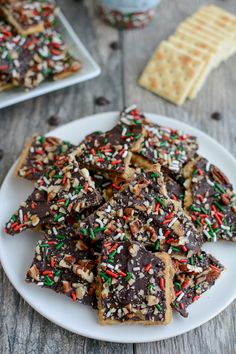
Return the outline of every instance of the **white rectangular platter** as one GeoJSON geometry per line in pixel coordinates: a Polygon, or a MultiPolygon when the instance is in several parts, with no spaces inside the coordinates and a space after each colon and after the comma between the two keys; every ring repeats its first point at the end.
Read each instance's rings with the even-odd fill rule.
{"type": "Polygon", "coordinates": [[[100,68],[91,56],[74,31],[60,10],[57,15],[58,27],[61,33],[64,40],[68,47],[71,54],[82,63],[82,69],[77,73],[71,76],[61,80],[57,81],[47,81],[43,82],[37,87],[31,90],[27,91],[21,88],[16,88],[6,91],[0,93],[0,108],[6,107],[41,95],[64,88],[90,79],[95,77],[99,75],[101,71],[100,68]]]}

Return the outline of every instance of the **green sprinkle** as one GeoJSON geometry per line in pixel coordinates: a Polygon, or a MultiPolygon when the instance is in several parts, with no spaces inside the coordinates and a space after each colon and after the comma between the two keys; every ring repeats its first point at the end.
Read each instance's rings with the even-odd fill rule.
{"type": "Polygon", "coordinates": [[[70,200],[71,199],[67,198],[64,204],[66,207],[69,205],[70,200]]]}
{"type": "Polygon", "coordinates": [[[181,250],[179,248],[172,246],[172,250],[176,252],[180,252],[181,250]]]}
{"type": "Polygon", "coordinates": [[[204,214],[208,214],[207,210],[203,207],[200,207],[200,209],[204,214]]]}
{"type": "Polygon", "coordinates": [[[166,206],[165,202],[159,197],[155,197],[155,200],[159,202],[162,206],[166,206]]]}
{"type": "Polygon", "coordinates": [[[200,261],[203,260],[203,256],[199,255],[197,257],[200,261]]]}
{"type": "Polygon", "coordinates": [[[48,286],[52,286],[54,283],[54,281],[52,279],[51,280],[47,274],[45,277],[44,285],[48,286]]]}
{"type": "Polygon", "coordinates": [[[177,290],[181,290],[182,288],[180,283],[178,282],[174,282],[175,287],[179,289],[177,290]]]}
{"type": "Polygon", "coordinates": [[[162,306],[159,304],[157,304],[155,305],[158,310],[158,311],[162,311],[162,306]]]}
{"type": "Polygon", "coordinates": [[[56,214],[54,217],[54,221],[58,222],[57,221],[62,217],[62,214],[60,213],[56,214]]]}
{"type": "Polygon", "coordinates": [[[85,237],[87,234],[87,230],[83,228],[81,228],[80,231],[85,237]]]}
{"type": "Polygon", "coordinates": [[[117,250],[115,250],[109,254],[109,258],[113,258],[114,256],[117,252],[117,250]]]}
{"type": "Polygon", "coordinates": [[[148,283],[148,285],[149,290],[150,288],[154,288],[155,286],[155,285],[150,283],[149,285],[148,283]]]}
{"type": "Polygon", "coordinates": [[[132,273],[131,272],[127,272],[127,276],[125,277],[125,281],[129,281],[131,278],[132,277],[132,273]]]}
{"type": "Polygon", "coordinates": [[[160,242],[158,239],[155,244],[154,248],[157,252],[160,248],[160,242]]]}
{"type": "Polygon", "coordinates": [[[224,213],[225,211],[225,209],[216,201],[215,200],[213,204],[218,208],[218,209],[224,213]]]}
{"type": "Polygon", "coordinates": [[[57,174],[52,177],[58,179],[63,179],[64,176],[62,175],[57,174]]]}
{"type": "Polygon", "coordinates": [[[196,175],[198,173],[198,169],[196,169],[193,171],[193,175],[196,175]]]}
{"type": "Polygon", "coordinates": [[[55,276],[59,276],[61,274],[61,270],[57,270],[55,273],[55,276]]]}
{"type": "Polygon", "coordinates": [[[94,229],[94,233],[101,232],[101,231],[105,231],[106,229],[106,227],[99,227],[94,229]]]}
{"type": "Polygon", "coordinates": [[[50,246],[47,244],[40,244],[39,247],[42,248],[46,248],[50,246]]]}
{"type": "Polygon", "coordinates": [[[215,189],[221,192],[221,193],[225,193],[225,191],[219,184],[215,182],[214,186],[214,190],[215,189]]]}
{"type": "Polygon", "coordinates": [[[190,265],[193,265],[194,263],[193,257],[190,257],[189,260],[190,265]]]}
{"type": "Polygon", "coordinates": [[[65,240],[65,236],[63,235],[57,235],[56,238],[60,240],[65,240]]]}
{"type": "Polygon", "coordinates": [[[89,232],[91,239],[94,239],[95,237],[94,232],[92,228],[89,228],[89,232]]]}
{"type": "Polygon", "coordinates": [[[157,173],[153,173],[155,172],[151,173],[151,178],[158,178],[159,176],[159,174],[157,173]]]}
{"type": "Polygon", "coordinates": [[[40,143],[44,143],[45,141],[45,137],[44,136],[40,136],[38,139],[38,140],[40,143]]]}
{"type": "Polygon", "coordinates": [[[140,133],[135,136],[135,140],[137,140],[143,135],[140,133]]]}
{"type": "Polygon", "coordinates": [[[109,278],[107,274],[103,271],[100,272],[100,277],[106,280],[109,278]]]}
{"type": "Polygon", "coordinates": [[[64,245],[64,242],[61,242],[57,244],[56,247],[57,250],[61,249],[64,245]]]}
{"type": "Polygon", "coordinates": [[[12,215],[11,219],[12,221],[16,221],[17,219],[17,215],[15,214],[13,215],[12,215]]]}

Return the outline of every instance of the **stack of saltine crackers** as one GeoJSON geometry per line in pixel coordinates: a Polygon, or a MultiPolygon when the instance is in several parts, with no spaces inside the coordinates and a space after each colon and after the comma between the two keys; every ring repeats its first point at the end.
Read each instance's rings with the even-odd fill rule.
{"type": "Polygon", "coordinates": [[[187,18],[184,22],[179,25],[175,34],[166,41],[162,41],[145,68],[139,80],[139,84],[143,87],[178,105],[182,105],[187,98],[194,99],[202,87],[212,69],[216,68],[221,62],[227,59],[236,52],[236,17],[224,10],[214,5],[209,5],[200,8],[193,16],[187,18]]]}

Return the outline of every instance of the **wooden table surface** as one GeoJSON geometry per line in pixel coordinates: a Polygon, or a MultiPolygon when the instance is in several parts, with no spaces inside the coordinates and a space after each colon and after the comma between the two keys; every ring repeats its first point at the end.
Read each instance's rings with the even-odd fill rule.
{"type": "MultiPolygon", "coordinates": [[[[46,120],[51,115],[59,115],[61,124],[98,112],[120,110],[123,106],[135,103],[144,111],[157,113],[175,118],[188,123],[201,129],[217,140],[235,156],[236,148],[236,54],[211,74],[196,100],[187,102],[179,108],[138,87],[136,81],[147,60],[159,42],[173,33],[179,22],[191,14],[201,5],[208,2],[201,0],[163,0],[152,23],[146,29],[122,32],[112,28],[101,22],[96,13],[95,0],[76,1],[70,0],[65,1],[61,0],[59,4],[78,35],[102,68],[102,74],[96,79],[10,107],[0,110],[0,147],[5,153],[0,163],[0,183],[23,147],[25,139],[36,132],[44,134],[51,129],[46,120]],[[96,106],[94,101],[99,95],[109,98],[110,104],[103,107],[96,106]],[[222,113],[222,119],[218,121],[211,120],[211,114],[216,111],[222,113]],[[118,41],[120,49],[112,50],[109,45],[112,41],[118,41]]],[[[69,332],[48,321],[31,308],[19,295],[12,286],[1,268],[0,275],[0,347],[1,353],[34,353],[38,354],[49,353],[110,353],[114,354],[131,353],[140,354],[144,353],[177,354],[236,354],[236,301],[219,315],[199,328],[178,337],[158,342],[142,344],[117,344],[88,339],[69,332]]],[[[210,1],[229,10],[236,14],[236,0],[231,0],[210,1]]]]}

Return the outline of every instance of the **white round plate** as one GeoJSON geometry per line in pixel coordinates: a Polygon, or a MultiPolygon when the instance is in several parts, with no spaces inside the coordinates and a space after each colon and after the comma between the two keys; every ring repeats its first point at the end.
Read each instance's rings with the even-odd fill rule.
{"type": "MultiPolygon", "coordinates": [[[[236,296],[236,269],[235,265],[236,245],[225,241],[204,245],[204,249],[210,252],[215,256],[225,265],[226,269],[214,287],[205,294],[189,308],[189,317],[185,319],[175,313],[172,323],[167,326],[151,327],[127,325],[103,326],[98,324],[96,312],[89,307],[74,303],[64,296],[57,294],[50,290],[27,284],[24,281],[26,271],[31,263],[34,251],[34,246],[41,235],[28,231],[14,237],[4,234],[3,230],[5,223],[17,208],[20,202],[24,200],[32,190],[32,183],[14,176],[14,165],[10,170],[3,183],[0,194],[0,257],[2,265],[10,281],[23,298],[38,312],[61,327],[84,336],[102,340],[127,343],[156,341],[176,336],[198,327],[218,314],[228,306],[236,296]]],[[[154,122],[184,131],[198,137],[200,148],[200,152],[212,162],[222,168],[225,173],[233,183],[236,189],[236,161],[225,149],[210,137],[195,128],[176,120],[153,114],[147,114],[148,118],[154,122]]],[[[50,134],[77,144],[88,134],[96,130],[108,130],[113,126],[118,117],[117,111],[95,115],[69,123],[54,130],[50,134]]]]}

